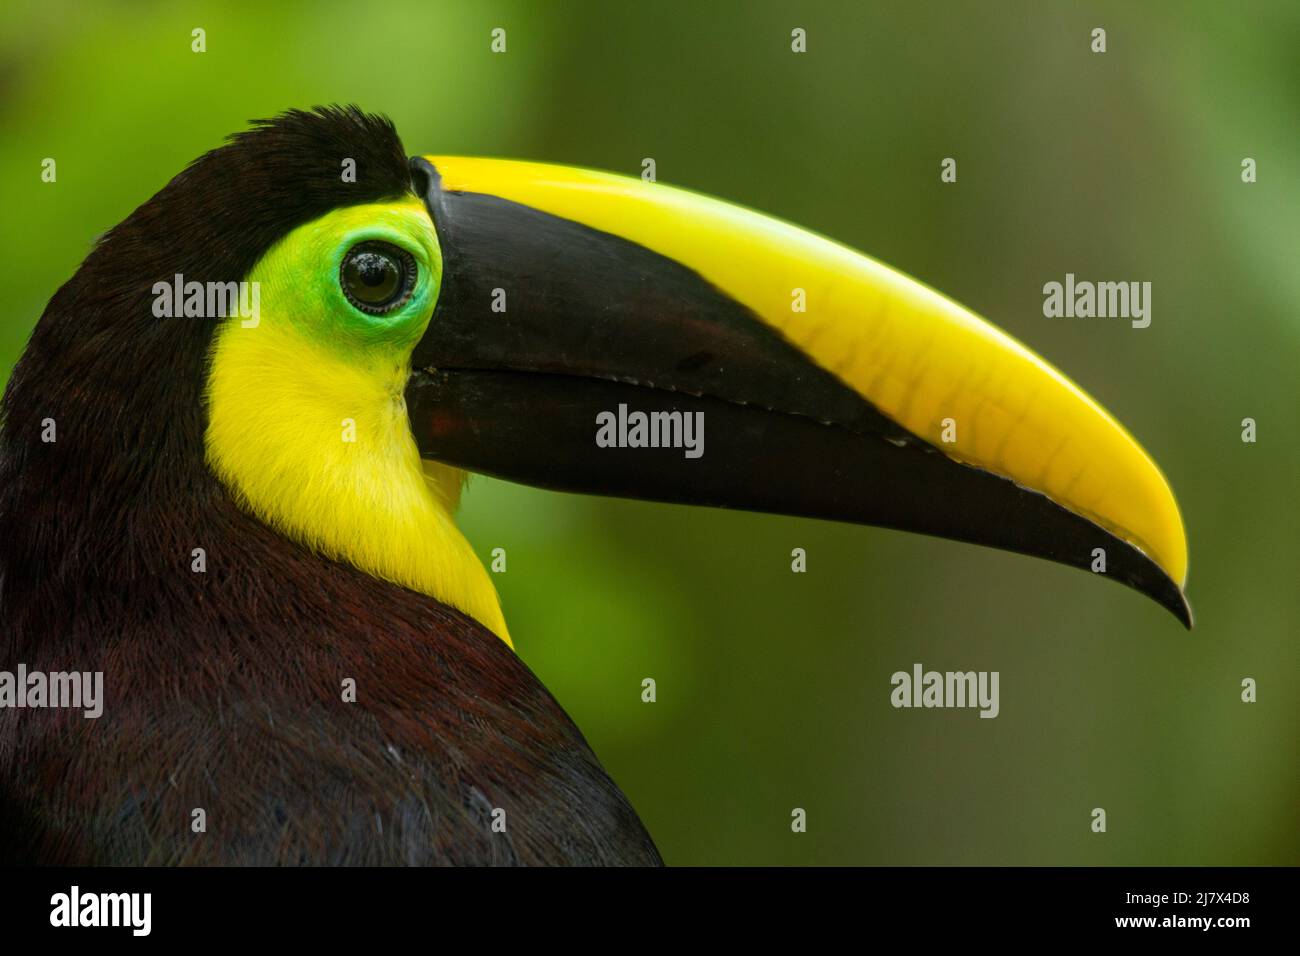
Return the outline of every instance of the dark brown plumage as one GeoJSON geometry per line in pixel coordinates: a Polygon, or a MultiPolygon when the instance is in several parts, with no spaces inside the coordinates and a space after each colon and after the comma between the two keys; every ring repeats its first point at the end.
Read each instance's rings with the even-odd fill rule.
{"type": "Polygon", "coordinates": [[[410,188],[406,156],[390,123],[356,110],[294,112],[261,124],[201,158],[107,235],[48,305],[5,391],[0,439],[0,608],[4,667],[104,672],[104,716],[88,721],[79,711],[0,709],[0,860],[11,863],[659,863],[658,854],[635,814],[555,700],[510,649],[482,626],[434,600],[373,578],[286,541],[238,509],[203,463],[203,392],[214,322],[196,319],[160,321],[151,315],[151,285],[179,273],[199,282],[243,276],[275,238],[335,207],[398,197],[410,188]],[[338,172],[345,156],[357,160],[358,182],[343,183],[338,172]],[[191,551],[206,549],[207,573],[191,572],[191,551]],[[492,809],[506,810],[506,833],[491,832],[492,809]],[[342,702],[343,679],[356,679],[357,703],[342,702]],[[206,811],[207,833],[190,830],[195,808],[206,811]],[[56,421],[57,443],[40,441],[45,419],[56,421]]]}

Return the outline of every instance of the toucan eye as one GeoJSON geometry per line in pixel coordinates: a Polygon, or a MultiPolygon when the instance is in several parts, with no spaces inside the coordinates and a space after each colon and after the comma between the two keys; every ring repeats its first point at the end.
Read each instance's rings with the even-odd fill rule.
{"type": "Polygon", "coordinates": [[[408,252],[391,244],[375,241],[366,241],[352,247],[344,256],[340,271],[340,283],[346,297],[357,309],[368,314],[379,315],[392,311],[409,301],[415,286],[418,272],[414,257],[408,252]]]}

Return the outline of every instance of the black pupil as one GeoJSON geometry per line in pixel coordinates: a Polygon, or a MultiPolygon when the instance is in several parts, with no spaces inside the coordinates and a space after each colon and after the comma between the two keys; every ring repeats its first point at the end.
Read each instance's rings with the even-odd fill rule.
{"type": "Polygon", "coordinates": [[[388,254],[373,250],[357,251],[351,255],[345,269],[345,276],[350,292],[359,300],[368,304],[380,305],[389,301],[402,291],[402,265],[388,254]]]}

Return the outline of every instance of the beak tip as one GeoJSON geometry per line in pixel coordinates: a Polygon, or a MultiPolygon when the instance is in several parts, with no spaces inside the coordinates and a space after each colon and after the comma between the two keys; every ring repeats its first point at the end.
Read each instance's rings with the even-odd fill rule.
{"type": "Polygon", "coordinates": [[[1192,609],[1182,588],[1171,579],[1166,579],[1163,586],[1154,592],[1150,596],[1172,613],[1183,625],[1190,632],[1194,627],[1194,617],[1192,609]]]}

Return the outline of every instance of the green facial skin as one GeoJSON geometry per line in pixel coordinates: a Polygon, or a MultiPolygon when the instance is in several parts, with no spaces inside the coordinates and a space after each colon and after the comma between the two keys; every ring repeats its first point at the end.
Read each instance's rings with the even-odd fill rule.
{"type": "Polygon", "coordinates": [[[406,202],[345,207],[290,232],[266,253],[247,278],[260,284],[262,308],[279,322],[290,322],[299,335],[317,345],[323,345],[355,362],[373,358],[406,360],[427,326],[435,304],[442,274],[442,259],[436,235],[422,203],[413,197],[406,202]],[[345,257],[357,244],[382,241],[413,255],[418,275],[410,298],[396,309],[377,315],[358,309],[346,296],[341,284],[341,270],[345,257]]]}

